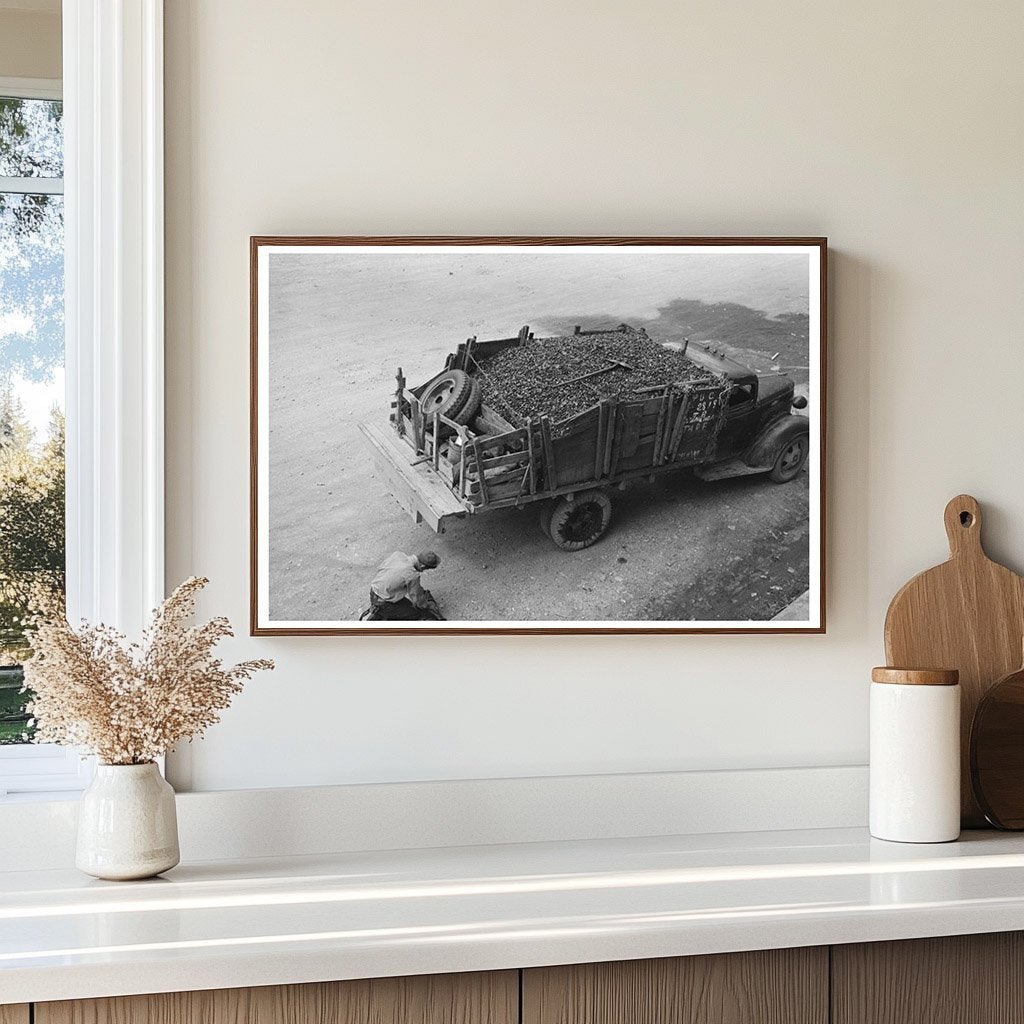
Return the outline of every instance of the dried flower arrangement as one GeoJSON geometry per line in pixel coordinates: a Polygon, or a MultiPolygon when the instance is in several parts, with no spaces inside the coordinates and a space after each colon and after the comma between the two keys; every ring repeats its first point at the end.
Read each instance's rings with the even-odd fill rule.
{"type": "Polygon", "coordinates": [[[34,654],[25,664],[25,688],[34,694],[28,708],[37,721],[35,740],[85,748],[107,765],[148,764],[183,739],[195,737],[219,720],[219,716],[252,673],[275,667],[270,660],[250,660],[226,669],[212,650],[221,639],[234,635],[227,619],[220,616],[199,627],[186,625],[195,610],[195,598],[209,580],[195,577],[185,580],[155,612],[141,642],[128,645],[125,635],[107,626],[84,623],[75,631],[62,616],[38,621],[32,640],[34,654]]]}

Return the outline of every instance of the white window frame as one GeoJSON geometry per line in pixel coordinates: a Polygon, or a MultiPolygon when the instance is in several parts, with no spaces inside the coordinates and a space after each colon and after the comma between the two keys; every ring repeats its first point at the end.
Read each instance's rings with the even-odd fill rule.
{"type": "MultiPolygon", "coordinates": [[[[131,635],[139,634],[149,612],[164,597],[163,202],[163,0],[63,0],[63,83],[34,83],[64,97],[65,237],[66,496],[67,600],[69,620],[85,618],[112,624],[131,635]]],[[[56,793],[83,788],[91,777],[92,763],[58,747],[0,747],[0,793],[56,793]]]]}

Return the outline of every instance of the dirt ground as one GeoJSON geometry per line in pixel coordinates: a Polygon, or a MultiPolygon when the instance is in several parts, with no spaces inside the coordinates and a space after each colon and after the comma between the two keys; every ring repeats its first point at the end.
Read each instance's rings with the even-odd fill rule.
{"type": "MultiPolygon", "coordinates": [[[[379,563],[393,551],[436,550],[442,567],[423,576],[449,620],[768,620],[809,587],[808,472],[788,484],[776,485],[759,475],[705,483],[684,471],[613,495],[613,525],[595,546],[578,553],[561,553],[541,534],[536,507],[491,512],[455,521],[441,537],[424,525],[414,525],[390,495],[357,424],[363,419],[386,423],[398,365],[416,385],[442,369],[444,357],[468,334],[427,319],[418,338],[382,323],[357,357],[332,358],[331,339],[343,299],[331,293],[325,278],[297,271],[272,306],[272,325],[287,326],[288,344],[271,352],[270,483],[270,614],[274,620],[354,620],[367,602],[368,583],[379,563]]],[[[646,327],[660,341],[677,341],[686,336],[732,343],[734,350],[763,369],[786,364],[799,384],[807,381],[807,324],[778,312],[773,317],[742,305],[681,300],[659,307],[653,317],[571,314],[531,323],[538,333],[554,333],[568,321],[597,327],[610,318],[646,327]]]]}

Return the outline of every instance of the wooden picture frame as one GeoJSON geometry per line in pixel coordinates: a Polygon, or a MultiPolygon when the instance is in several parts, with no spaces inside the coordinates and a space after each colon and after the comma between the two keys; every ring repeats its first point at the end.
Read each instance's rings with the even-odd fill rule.
{"type": "Polygon", "coordinates": [[[250,239],[250,629],[252,635],[539,634],[819,634],[825,632],[825,494],[827,313],[827,239],[820,237],[407,237],[255,236],[250,239]],[[388,583],[372,596],[368,589],[382,555],[402,543],[405,550],[439,547],[438,599],[452,621],[360,621],[356,603],[390,614],[397,591],[388,583]],[[549,384],[538,372],[517,378],[576,403],[593,392],[594,405],[556,421],[542,411],[514,422],[495,385],[519,360],[563,358],[592,360],[595,370],[549,384]],[[600,492],[634,485],[654,487],[653,497],[632,498],[633,519],[575,555],[552,547],[553,581],[543,580],[536,528],[521,531],[516,518],[548,501],[543,519],[555,545],[588,541],[606,520],[600,492]],[[672,350],[702,377],[642,387],[648,361],[672,350]],[[730,601],[765,618],[662,618],[665,613],[729,610],[730,601]],[[618,603],[658,618],[585,618],[595,587],[594,609],[618,603]],[[753,489],[767,475],[787,479],[785,508],[753,489]],[[565,597],[572,617],[530,618],[518,599],[550,612],[565,597]],[[466,609],[499,608],[499,598],[512,610],[509,618],[471,618],[466,609]],[[535,285],[538,295],[530,326],[506,329],[530,303],[535,285]],[[638,353],[635,366],[605,355],[623,345],[638,353]],[[591,478],[583,479],[580,446],[593,449],[591,478]],[[679,494],[693,535],[673,512],[679,494]],[[800,590],[781,618],[766,616],[800,590]],[[688,470],[700,479],[680,485],[677,470],[688,470]],[[481,530],[488,512],[500,538],[481,530]],[[426,527],[448,531],[438,542],[426,527]]]}

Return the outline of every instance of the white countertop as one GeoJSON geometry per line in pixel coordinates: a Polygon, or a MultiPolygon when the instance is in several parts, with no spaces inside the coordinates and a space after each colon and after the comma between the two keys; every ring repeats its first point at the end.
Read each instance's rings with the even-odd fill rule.
{"type": "Polygon", "coordinates": [[[106,884],[66,870],[0,872],[0,1004],[66,998],[504,968],[1024,929],[1024,836],[992,832],[966,833],[958,843],[924,846],[882,843],[858,829],[819,830],[505,845],[184,864],[157,880],[106,884]]]}

